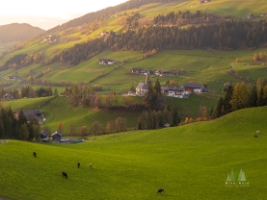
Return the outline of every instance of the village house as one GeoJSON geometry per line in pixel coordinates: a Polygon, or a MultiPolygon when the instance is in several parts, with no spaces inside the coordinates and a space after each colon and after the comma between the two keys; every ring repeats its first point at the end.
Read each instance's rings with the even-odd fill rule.
{"type": "Polygon", "coordinates": [[[49,140],[49,132],[44,130],[43,129],[40,133],[40,141],[44,142],[48,142],[49,140]]]}
{"type": "Polygon", "coordinates": [[[248,19],[250,19],[254,17],[253,13],[249,13],[247,16],[248,19]]]}
{"type": "Polygon", "coordinates": [[[155,73],[155,75],[162,76],[177,76],[178,74],[178,72],[176,72],[168,70],[156,70],[155,73]]]}
{"type": "Polygon", "coordinates": [[[61,140],[62,134],[59,132],[58,131],[54,132],[51,136],[52,136],[52,141],[57,142],[61,142],[61,140]]]}
{"type": "Polygon", "coordinates": [[[99,64],[104,65],[111,65],[115,64],[115,61],[111,59],[104,58],[100,58],[98,62],[99,64]]]}
{"type": "Polygon", "coordinates": [[[7,94],[3,95],[3,96],[2,100],[5,101],[15,100],[14,99],[14,97],[10,94],[7,94]]]}
{"type": "Polygon", "coordinates": [[[185,94],[185,89],[182,85],[182,87],[172,86],[162,86],[161,89],[161,93],[168,96],[173,97],[180,98],[184,98],[185,94]]]}
{"type": "Polygon", "coordinates": [[[199,0],[199,2],[200,4],[210,2],[212,0],[199,0]]]}
{"type": "MultiPolygon", "coordinates": [[[[46,120],[41,112],[37,109],[33,110],[23,110],[23,113],[26,118],[28,123],[30,123],[32,121],[37,120],[38,124],[40,125],[46,120]]],[[[16,111],[15,114],[16,117],[18,118],[20,111],[16,111]]]]}
{"type": "Polygon", "coordinates": [[[191,82],[187,83],[185,83],[183,87],[185,88],[185,94],[189,94],[193,92],[196,93],[207,92],[207,89],[204,84],[195,83],[191,82]]]}
{"type": "Polygon", "coordinates": [[[99,35],[102,37],[103,37],[109,34],[109,32],[103,32],[99,35]]]}
{"type": "Polygon", "coordinates": [[[148,70],[145,70],[141,68],[132,68],[131,72],[132,74],[143,75],[148,72],[146,71],[148,70]]]}
{"type": "Polygon", "coordinates": [[[180,98],[188,97],[191,93],[198,93],[207,92],[208,90],[205,86],[204,84],[194,83],[185,83],[184,85],[180,87],[174,86],[162,86],[161,89],[161,93],[167,96],[173,97],[180,98]]]}

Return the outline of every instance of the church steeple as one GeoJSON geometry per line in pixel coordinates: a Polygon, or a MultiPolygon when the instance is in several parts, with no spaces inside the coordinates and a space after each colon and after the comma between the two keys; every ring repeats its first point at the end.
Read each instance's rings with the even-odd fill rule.
{"type": "Polygon", "coordinates": [[[145,85],[148,85],[150,81],[149,72],[148,70],[147,72],[145,81],[145,85]]]}

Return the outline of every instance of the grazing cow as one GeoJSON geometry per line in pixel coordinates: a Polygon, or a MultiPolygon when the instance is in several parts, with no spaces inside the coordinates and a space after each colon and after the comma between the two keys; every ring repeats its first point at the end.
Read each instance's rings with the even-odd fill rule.
{"type": "Polygon", "coordinates": [[[78,161],[78,168],[80,168],[80,163],[78,161]]]}
{"type": "Polygon", "coordinates": [[[67,179],[68,179],[67,173],[66,172],[62,172],[62,176],[67,179]]]}
{"type": "Polygon", "coordinates": [[[158,192],[156,193],[164,193],[164,189],[162,188],[158,189],[158,192]]]}
{"type": "Polygon", "coordinates": [[[37,156],[36,152],[33,152],[33,156],[36,157],[37,156]]]}

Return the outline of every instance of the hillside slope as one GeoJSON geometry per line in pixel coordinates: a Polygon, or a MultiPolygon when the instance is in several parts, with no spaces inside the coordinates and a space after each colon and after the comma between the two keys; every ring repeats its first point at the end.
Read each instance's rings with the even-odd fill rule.
{"type": "MultiPolygon", "coordinates": [[[[225,82],[247,82],[254,84],[259,77],[266,77],[266,62],[252,62],[253,55],[262,51],[266,51],[266,48],[255,48],[264,46],[264,44],[245,46],[243,50],[230,51],[213,50],[206,46],[195,46],[200,41],[204,40],[198,36],[205,35],[205,41],[211,41],[211,36],[218,35],[228,35],[216,32],[202,33],[205,28],[201,31],[196,28],[203,25],[201,20],[180,18],[173,24],[167,20],[164,24],[158,23],[158,27],[154,28],[154,17],[161,15],[166,16],[171,13],[184,12],[182,17],[193,16],[199,10],[206,20],[206,26],[214,22],[207,19],[215,15],[220,23],[227,16],[237,20],[242,19],[251,25],[247,34],[235,34],[239,31],[230,31],[234,35],[230,35],[217,44],[217,48],[222,44],[232,44],[239,36],[250,37],[250,41],[242,40],[241,44],[246,43],[250,44],[257,40],[255,34],[259,32],[252,27],[260,27],[252,23],[266,20],[266,12],[267,6],[264,0],[238,1],[217,0],[201,4],[196,0],[187,1],[183,0],[147,0],[143,1],[131,0],[124,4],[85,15],[53,29],[39,37],[22,44],[18,47],[13,49],[6,55],[0,58],[1,77],[5,80],[0,81],[0,86],[15,89],[23,87],[24,83],[31,85],[43,85],[48,82],[52,85],[61,85],[65,87],[67,82],[89,84],[101,86],[106,94],[112,91],[118,93],[127,93],[131,85],[136,86],[145,77],[128,75],[133,67],[155,70],[167,70],[186,71],[178,77],[159,77],[162,85],[169,81],[174,81],[181,85],[188,81],[198,82],[207,84],[211,90],[221,90],[225,82]],[[188,37],[187,32],[168,39],[168,43],[162,49],[155,45],[150,45],[161,40],[154,35],[167,35],[175,31],[175,28],[179,28],[178,32],[190,29],[196,35],[188,37]],[[98,64],[99,58],[108,58],[116,60],[116,66],[103,66],[98,64]],[[138,31],[130,29],[131,19],[138,12],[138,31]],[[28,54],[27,60],[39,58],[25,65],[25,60],[11,59],[17,56],[28,54]],[[21,82],[9,80],[9,76],[16,74],[20,76],[21,82]],[[191,46],[184,46],[179,43],[193,38],[191,46]],[[136,38],[143,38],[144,34],[148,37],[138,43],[136,38]],[[253,13],[255,18],[247,19],[248,13],[253,13]],[[140,50],[138,46],[143,45],[147,40],[147,46],[140,50]],[[174,45],[177,41],[180,46],[178,51],[174,45]],[[153,32],[153,30],[162,28],[162,32],[153,32]],[[118,38],[124,35],[124,42],[118,38]],[[183,21],[182,25],[177,25],[178,21],[183,21]],[[130,34],[135,32],[135,38],[130,34]],[[233,66],[235,71],[230,73],[233,66]],[[138,33],[144,33],[139,37],[138,33]],[[132,51],[136,48],[140,51],[132,51]],[[169,27],[173,25],[178,27],[169,27]]],[[[260,35],[267,37],[265,32],[260,35]]],[[[228,25],[235,27],[236,23],[228,25]]],[[[238,27],[247,27],[242,24],[238,27]]],[[[213,37],[214,42],[219,40],[213,37]]]]}
{"type": "Polygon", "coordinates": [[[15,141],[11,140],[0,145],[0,172],[1,176],[0,183],[0,196],[16,200],[47,199],[116,199],[168,199],[172,200],[181,199],[220,200],[251,199],[256,200],[265,198],[266,180],[267,173],[265,169],[266,163],[266,148],[267,134],[265,130],[267,113],[266,107],[241,110],[213,121],[196,123],[180,127],[164,129],[153,131],[129,132],[98,137],[84,143],[69,145],[47,145],[15,141]],[[68,172],[68,180],[61,177],[61,171],[68,172]],[[165,188],[165,194],[156,193],[159,187],[165,188]],[[37,151],[37,158],[32,157],[32,151],[37,151]],[[227,181],[227,177],[232,172],[232,181],[227,181]],[[257,130],[261,132],[256,139],[254,135],[257,130]],[[240,177],[241,182],[237,182],[241,169],[243,173],[240,177]],[[77,168],[77,162],[81,162],[81,168],[77,168]],[[93,170],[88,166],[93,163],[93,170]]]}

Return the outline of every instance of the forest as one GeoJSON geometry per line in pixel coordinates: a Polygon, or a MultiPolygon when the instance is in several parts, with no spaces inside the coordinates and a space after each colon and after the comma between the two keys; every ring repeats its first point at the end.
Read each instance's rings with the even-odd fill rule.
{"type": "Polygon", "coordinates": [[[90,58],[104,50],[109,49],[117,51],[120,50],[131,50],[145,52],[153,50],[159,51],[168,49],[172,50],[187,49],[214,49],[225,50],[248,49],[252,49],[266,46],[267,36],[267,20],[255,21],[230,19],[223,21],[219,21],[215,23],[196,26],[194,25],[188,26],[188,28],[184,28],[176,26],[167,27],[163,26],[143,26],[136,29],[130,29],[124,33],[120,34],[119,35],[112,31],[105,38],[100,38],[79,44],[56,55],[51,59],[50,63],[57,62],[64,62],[72,65],[76,65],[90,58]]]}
{"type": "Polygon", "coordinates": [[[0,104],[0,138],[18,139],[21,140],[34,140],[32,139],[38,140],[40,131],[40,127],[38,123],[35,121],[27,122],[27,120],[22,110],[19,112],[18,116],[15,115],[11,108],[3,109],[0,104]]]}
{"type": "Polygon", "coordinates": [[[245,83],[229,84],[224,98],[220,98],[216,107],[213,112],[212,117],[213,118],[217,118],[230,112],[245,108],[262,106],[266,106],[267,104],[267,80],[264,78],[259,78],[256,83],[256,85],[247,84],[245,83]]]}

